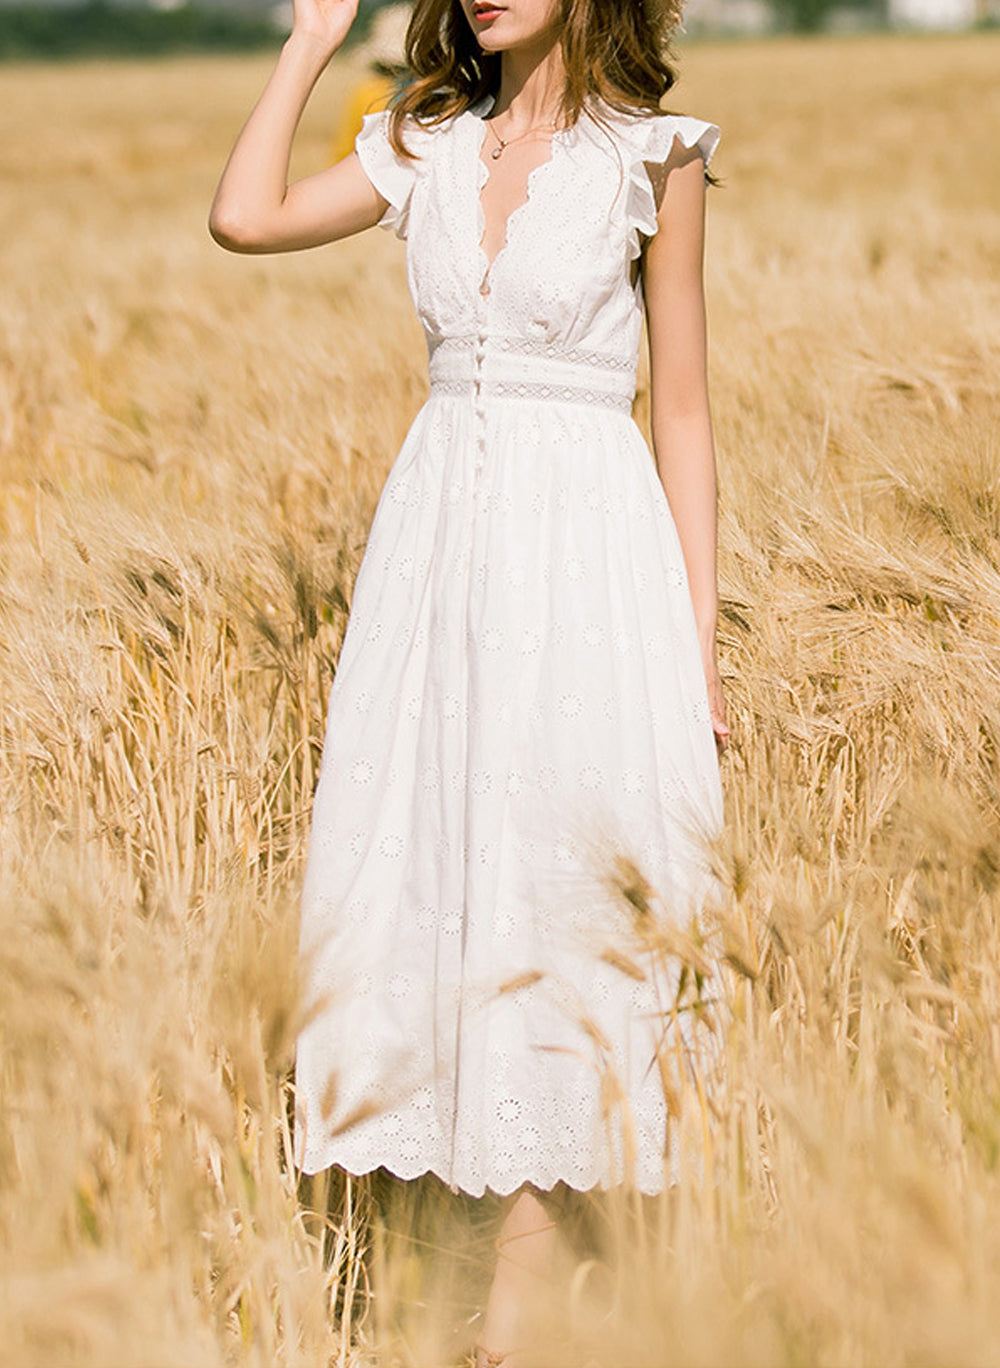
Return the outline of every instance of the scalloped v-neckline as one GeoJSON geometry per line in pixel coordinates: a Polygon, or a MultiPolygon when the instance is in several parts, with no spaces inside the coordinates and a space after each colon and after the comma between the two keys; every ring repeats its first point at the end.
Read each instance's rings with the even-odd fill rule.
{"type": "MultiPolygon", "coordinates": [[[[478,111],[475,115],[480,125],[479,135],[474,146],[477,171],[475,188],[477,237],[476,242],[481,268],[480,281],[485,283],[510,246],[512,227],[530,206],[534,198],[535,182],[540,173],[551,167],[556,155],[557,142],[562,130],[553,130],[548,143],[548,155],[528,172],[524,188],[524,196],[508,213],[504,221],[501,245],[491,259],[486,250],[485,241],[487,224],[482,195],[491,175],[490,167],[482,157],[488,130],[485,114],[478,111]]],[[[485,111],[492,109],[492,103],[485,111]]]]}

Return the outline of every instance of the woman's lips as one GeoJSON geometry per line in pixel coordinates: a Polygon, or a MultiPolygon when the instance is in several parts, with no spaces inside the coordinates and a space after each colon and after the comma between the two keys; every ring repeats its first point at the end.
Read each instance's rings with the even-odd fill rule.
{"type": "Polygon", "coordinates": [[[475,19],[480,23],[485,23],[490,22],[500,16],[504,12],[501,8],[490,5],[475,6],[474,13],[475,19]]]}

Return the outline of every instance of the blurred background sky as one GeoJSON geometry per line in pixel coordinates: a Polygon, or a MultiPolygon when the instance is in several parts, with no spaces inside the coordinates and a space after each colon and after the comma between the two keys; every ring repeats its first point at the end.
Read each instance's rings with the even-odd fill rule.
{"type": "MultiPolygon", "coordinates": [[[[291,24],[292,0],[0,0],[0,59],[189,49],[248,49],[267,46],[291,24]]],[[[683,33],[688,37],[755,36],[791,31],[841,33],[894,30],[960,31],[1000,27],[1000,0],[687,0],[683,33]]],[[[368,41],[373,28],[382,30],[381,47],[385,49],[386,35],[403,28],[408,7],[389,0],[362,0],[354,42],[368,41]]]]}

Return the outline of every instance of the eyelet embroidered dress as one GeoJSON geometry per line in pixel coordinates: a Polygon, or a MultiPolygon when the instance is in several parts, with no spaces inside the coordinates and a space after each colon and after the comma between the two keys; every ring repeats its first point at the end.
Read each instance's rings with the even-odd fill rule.
{"type": "Polygon", "coordinates": [[[390,149],[384,114],[367,117],[355,147],[365,173],[389,205],[381,224],[407,239],[408,281],[429,344],[431,391],[391,469],[375,513],[331,696],[303,895],[301,950],[309,1018],[297,1041],[295,1159],[307,1173],[335,1164],[358,1174],[383,1166],[405,1179],[430,1171],[470,1195],[564,1182],[580,1190],[627,1180],[649,1194],[671,1181],[666,1107],[657,1063],[671,990],[637,952],[608,879],[616,856],[632,859],[661,896],[660,913],[682,922],[701,905],[711,881],[703,843],[721,825],[721,788],[694,617],[678,535],[649,450],[631,417],[642,317],[641,286],[632,286],[630,267],[658,223],[647,163],[664,163],[676,137],[710,160],[719,130],[689,117],[608,115],[606,127],[587,117],[553,137],[550,159],[530,174],[527,200],[508,219],[506,243],[487,272],[480,193],[489,173],[480,156],[486,131],[480,106],[435,129],[411,128],[412,162],[390,149]]]}

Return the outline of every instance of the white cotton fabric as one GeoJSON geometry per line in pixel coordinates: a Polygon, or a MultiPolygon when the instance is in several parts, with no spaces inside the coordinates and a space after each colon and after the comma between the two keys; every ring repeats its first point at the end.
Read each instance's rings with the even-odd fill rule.
{"type": "Polygon", "coordinates": [[[297,1041],[295,1157],[306,1173],[337,1164],[357,1174],[382,1166],[406,1179],[428,1171],[472,1195],[564,1182],[580,1190],[629,1180],[649,1194],[670,1182],[668,1119],[655,1056],[671,991],[635,949],[623,904],[608,884],[615,859],[633,858],[660,894],[656,913],[682,923],[700,908],[711,881],[704,845],[722,823],[721,788],[695,623],[677,532],[648,448],[630,415],[642,322],[641,288],[631,285],[629,264],[658,225],[647,163],[664,162],[676,137],[709,160],[719,137],[715,125],[673,116],[587,118],[554,136],[551,159],[531,174],[528,201],[510,217],[506,244],[485,279],[480,191],[489,173],[480,157],[485,131],[482,106],[433,129],[410,129],[411,162],[388,146],[385,114],[367,117],[356,150],[367,177],[389,204],[381,224],[406,238],[410,289],[428,340],[432,388],[390,472],[375,513],[333,687],[303,896],[300,946],[310,1018],[297,1041]],[[625,951],[647,972],[639,979],[611,961],[625,951]]]}

